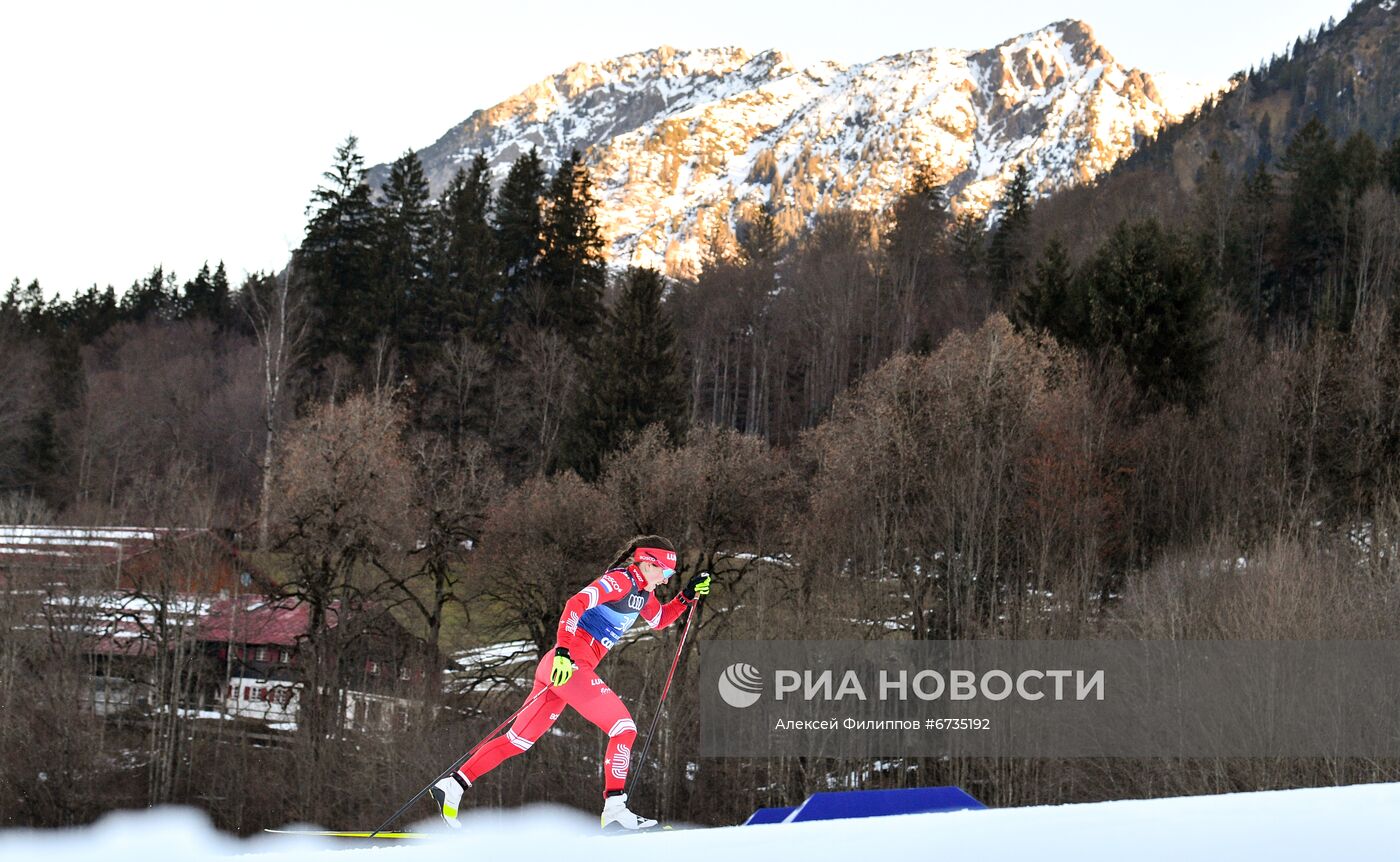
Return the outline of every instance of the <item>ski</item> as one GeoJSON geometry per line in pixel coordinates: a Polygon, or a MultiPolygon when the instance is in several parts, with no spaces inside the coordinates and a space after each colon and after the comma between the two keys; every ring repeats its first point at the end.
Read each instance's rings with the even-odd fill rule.
{"type": "Polygon", "coordinates": [[[376,833],[371,831],[300,830],[264,829],[267,834],[292,835],[306,837],[325,837],[355,839],[390,840],[403,839],[407,840],[443,838],[449,833],[420,832],[395,832],[389,831],[376,833]]]}
{"type": "MultiPolygon", "coordinates": [[[[440,832],[397,832],[393,831],[376,833],[369,831],[310,830],[288,829],[269,829],[262,830],[268,834],[295,836],[369,840],[421,840],[444,839],[453,837],[454,833],[440,832]]],[[[668,824],[659,824],[645,829],[631,830],[618,827],[602,829],[600,834],[607,837],[674,831],[674,827],[668,824]]]]}

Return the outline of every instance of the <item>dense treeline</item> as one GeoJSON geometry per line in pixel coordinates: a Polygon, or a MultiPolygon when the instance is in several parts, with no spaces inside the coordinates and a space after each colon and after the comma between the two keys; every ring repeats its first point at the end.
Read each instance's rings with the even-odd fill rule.
{"type": "MultiPolygon", "coordinates": [[[[1400,425],[1400,145],[1382,150],[1362,134],[1339,145],[1321,123],[1307,123],[1277,162],[1239,178],[1212,159],[1193,191],[1141,209],[1106,185],[1034,201],[1023,167],[987,222],[951,212],[941,188],[923,172],[885,213],[825,212],[792,233],[765,207],[713,244],[698,277],[671,281],[650,270],[607,271],[588,167],[578,154],[556,166],[525,152],[497,185],[479,156],[433,201],[412,152],[372,192],[351,138],[313,194],[304,243],[282,273],[254,275],[232,290],[222,267],[184,283],[158,270],[122,295],[94,289],[60,301],[15,284],[0,310],[0,457],[7,520],[230,526],[312,608],[392,606],[434,654],[515,637],[548,648],[562,602],[612,556],[620,536],[660,531],[682,545],[684,569],[714,571],[718,585],[699,626],[703,638],[1392,637],[1400,425]]],[[[1077,761],[704,762],[687,771],[696,735],[694,686],[681,686],[645,769],[656,814],[704,811],[718,823],[838,783],[959,783],[993,805],[1394,778],[1394,764],[1329,761],[1136,763],[1077,761]]],[[[412,688],[428,706],[403,735],[363,740],[336,727],[335,706],[310,703],[290,751],[298,782],[267,781],[276,754],[195,734],[190,749],[168,745],[159,798],[197,800],[209,774],[237,807],[213,806],[222,824],[243,830],[295,818],[363,825],[510,710],[486,672],[476,685],[412,688]]],[[[0,685],[0,735],[9,751],[34,727],[56,721],[81,676],[76,641],[35,632],[0,649],[5,680],[52,673],[67,689],[0,685]]],[[[570,743],[543,745],[484,782],[476,800],[494,805],[545,798],[593,807],[599,755],[581,724],[564,720],[570,743]]],[[[46,799],[35,772],[123,780],[111,753],[129,737],[66,733],[0,765],[6,799],[46,799]]],[[[645,717],[674,633],[624,643],[608,678],[645,717]]],[[[23,803],[4,813],[32,822],[75,822],[96,812],[23,803]]],[[[340,645],[331,636],[307,645],[319,680],[338,674],[340,645]]],[[[111,795],[107,804],[144,804],[150,785],[111,795]]],[[[163,738],[189,729],[169,723],[141,731],[163,738]]],[[[9,597],[6,618],[20,621],[27,605],[9,597]]]]}
{"type": "Polygon", "coordinates": [[[1399,76],[1390,56],[1399,27],[1386,0],[1356,0],[1342,21],[1329,20],[1249,69],[1234,74],[1225,90],[1209,97],[1182,122],[1164,126],[1156,138],[1139,146],[1114,173],[1120,174],[1175,174],[1176,179],[1191,182],[1206,154],[1219,150],[1230,172],[1244,177],[1261,167],[1273,167],[1285,144],[1306,124],[1316,120],[1341,140],[1361,131],[1375,140],[1391,140],[1400,134],[1399,76]]]}

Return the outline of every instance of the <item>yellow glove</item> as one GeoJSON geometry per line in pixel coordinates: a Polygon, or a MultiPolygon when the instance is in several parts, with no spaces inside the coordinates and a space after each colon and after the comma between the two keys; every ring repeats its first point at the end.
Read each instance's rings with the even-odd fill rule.
{"type": "Polygon", "coordinates": [[[687,584],[683,590],[683,594],[687,600],[693,601],[698,597],[708,596],[711,584],[711,573],[696,574],[687,584]]]}
{"type": "Polygon", "coordinates": [[[555,651],[550,677],[552,685],[557,687],[565,685],[571,677],[574,671],[574,664],[571,659],[567,648],[559,647],[555,651]]]}

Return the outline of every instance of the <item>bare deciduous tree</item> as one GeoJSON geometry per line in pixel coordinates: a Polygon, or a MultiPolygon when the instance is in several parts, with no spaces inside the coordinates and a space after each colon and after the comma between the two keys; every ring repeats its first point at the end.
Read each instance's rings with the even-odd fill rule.
{"type": "Polygon", "coordinates": [[[814,475],[810,519],[804,526],[809,551],[805,556],[838,584],[861,580],[860,588],[846,587],[850,595],[863,602],[860,621],[880,632],[890,625],[920,638],[964,637],[993,627],[1006,603],[1018,601],[1027,581],[1016,529],[1027,458],[1032,452],[1037,420],[1054,394],[1056,368],[1067,359],[1016,334],[1004,317],[994,316],[974,335],[954,334],[929,358],[897,356],[844,397],[834,417],[812,435],[814,475]]]}
{"type": "Polygon", "coordinates": [[[572,407],[580,374],[579,359],[563,336],[551,330],[516,327],[508,338],[518,362],[503,379],[495,400],[496,419],[492,424],[498,433],[497,443],[511,449],[524,448],[517,454],[527,471],[536,475],[544,475],[557,460],[563,424],[572,407]]]}
{"type": "Polygon", "coordinates": [[[444,345],[429,370],[432,403],[426,408],[439,417],[453,446],[464,445],[466,437],[473,432],[490,437],[492,428],[490,394],[493,366],[493,353],[488,347],[472,340],[467,335],[460,335],[444,345]]]}
{"type": "MultiPolygon", "coordinates": [[[[423,621],[428,652],[435,665],[440,656],[442,629],[446,607],[462,600],[459,588],[469,551],[480,542],[487,509],[503,488],[501,477],[484,442],[474,439],[455,449],[441,436],[422,433],[411,440],[405,449],[413,474],[406,529],[409,540],[402,548],[376,559],[376,564],[399,595],[391,602],[409,606],[423,621]]],[[[427,681],[431,700],[435,700],[440,681],[433,675],[427,681]]]]}
{"type": "Polygon", "coordinates": [[[276,465],[278,436],[282,425],[292,373],[299,363],[309,330],[310,313],[305,291],[293,283],[290,266],[279,276],[254,276],[246,281],[242,292],[245,302],[245,313],[254,330],[261,369],[263,444],[261,460],[261,483],[258,508],[258,549],[268,549],[270,510],[276,465]]]}
{"type": "Polygon", "coordinates": [[[403,410],[386,400],[355,394],[340,404],[323,404],[289,430],[282,450],[281,487],[275,516],[285,532],[281,545],[289,555],[292,572],[284,588],[300,605],[307,607],[307,627],[300,649],[304,686],[298,718],[299,742],[310,777],[298,791],[298,816],[322,820],[332,802],[317,786],[332,779],[339,766],[332,752],[345,724],[346,669],[341,663],[357,633],[356,616],[389,598],[378,562],[413,540],[404,518],[411,498],[411,473],[401,442],[403,410]]]}
{"type": "Polygon", "coordinates": [[[147,521],[149,513],[140,510],[137,485],[163,475],[168,464],[179,459],[219,481],[218,496],[229,519],[256,494],[257,478],[248,454],[255,450],[261,411],[256,346],[240,335],[219,331],[205,321],[173,323],[153,323],[119,326],[83,351],[83,390],[80,404],[60,418],[66,439],[75,501],[93,516],[147,521]]]}
{"type": "Polygon", "coordinates": [[[554,646],[560,612],[567,599],[598,575],[621,543],[625,528],[603,491],[570,472],[547,478],[535,478],[506,493],[490,511],[483,534],[481,555],[473,567],[473,597],[498,602],[501,614],[498,624],[501,633],[524,633],[542,652],[554,646]]]}

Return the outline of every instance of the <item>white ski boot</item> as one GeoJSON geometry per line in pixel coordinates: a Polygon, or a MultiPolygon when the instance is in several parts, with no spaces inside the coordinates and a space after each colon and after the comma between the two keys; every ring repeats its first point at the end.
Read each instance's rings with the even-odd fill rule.
{"type": "Polygon", "coordinates": [[[606,798],[601,817],[601,825],[604,830],[619,828],[629,830],[640,830],[647,829],[657,826],[657,820],[641,817],[630,811],[626,805],[627,795],[623,793],[610,796],[606,798]]]}
{"type": "Polygon", "coordinates": [[[461,824],[458,819],[459,805],[466,788],[470,786],[470,782],[457,771],[438,781],[430,788],[429,793],[437,804],[443,818],[449,826],[455,829],[460,828],[461,824]]]}

